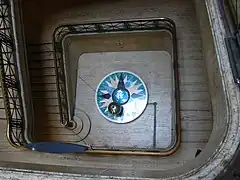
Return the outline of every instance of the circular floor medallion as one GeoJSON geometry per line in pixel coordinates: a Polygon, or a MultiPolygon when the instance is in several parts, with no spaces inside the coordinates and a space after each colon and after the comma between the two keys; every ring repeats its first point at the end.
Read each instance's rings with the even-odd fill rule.
{"type": "Polygon", "coordinates": [[[148,98],[148,92],[145,84],[141,78],[135,74],[131,72],[125,71],[116,71],[111,73],[104,77],[102,81],[98,85],[96,93],[96,104],[99,111],[106,119],[112,122],[119,123],[127,123],[132,121],[139,117],[143,112],[147,106],[148,98]]]}

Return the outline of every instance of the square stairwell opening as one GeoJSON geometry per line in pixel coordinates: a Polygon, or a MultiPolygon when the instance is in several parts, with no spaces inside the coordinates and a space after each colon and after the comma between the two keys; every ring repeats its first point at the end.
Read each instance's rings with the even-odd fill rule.
{"type": "MultiPolygon", "coordinates": [[[[83,32],[75,33],[70,33],[62,38],[61,46],[61,50],[57,49],[57,41],[55,44],[56,56],[60,57],[56,63],[60,63],[57,71],[59,75],[58,77],[60,102],[64,104],[61,108],[68,111],[68,117],[62,116],[63,124],[73,121],[75,125],[75,129],[70,129],[75,132],[74,136],[57,135],[59,141],[67,141],[89,145],[92,150],[106,152],[113,151],[132,151],[142,153],[149,151],[157,153],[170,153],[178,143],[179,139],[179,110],[177,105],[179,102],[178,96],[179,90],[177,79],[178,74],[174,70],[176,64],[173,59],[173,55],[176,51],[172,33],[163,28],[153,30],[146,26],[145,30],[137,29],[127,29],[123,32],[116,28],[113,32],[107,32],[103,33],[97,31],[93,33],[83,32]],[[109,108],[114,99],[114,91],[118,88],[120,81],[122,75],[123,84],[124,88],[130,92],[130,99],[127,103],[120,105],[123,109],[122,115],[112,115],[109,108]],[[66,95],[61,94],[63,91],[62,87],[66,87],[66,95]],[[64,81],[61,77],[63,69],[65,74],[64,81]],[[61,95],[68,98],[61,101],[61,95]],[[110,97],[102,97],[105,94],[110,97]]],[[[144,23],[155,24],[157,20],[136,21],[135,24],[140,26],[144,23]]],[[[98,26],[106,27],[106,23],[98,24],[98,26]]],[[[58,34],[60,30],[65,28],[61,27],[54,34],[58,34]]],[[[128,22],[123,23],[119,22],[120,27],[128,22]]],[[[96,23],[91,25],[95,27],[96,23]]]]}

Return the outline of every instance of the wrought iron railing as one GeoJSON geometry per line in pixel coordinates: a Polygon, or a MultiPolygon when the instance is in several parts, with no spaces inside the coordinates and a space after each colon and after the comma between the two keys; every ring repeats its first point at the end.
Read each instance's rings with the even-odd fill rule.
{"type": "Polygon", "coordinates": [[[229,7],[231,8],[231,12],[234,19],[234,21],[237,27],[240,28],[239,24],[240,26],[240,1],[238,0],[228,0],[229,7]]]}
{"type": "Polygon", "coordinates": [[[220,1],[219,2],[219,9],[223,18],[223,20],[226,30],[226,35],[225,39],[226,45],[227,48],[230,61],[231,68],[235,83],[240,87],[240,25],[239,27],[240,19],[240,1],[238,0],[222,0],[220,1]]]}
{"type": "Polygon", "coordinates": [[[1,82],[5,108],[6,120],[8,121],[7,136],[10,143],[14,146],[22,146],[24,142],[24,137],[23,133],[24,129],[24,117],[20,85],[19,76],[17,65],[15,42],[13,30],[12,13],[11,5],[9,0],[0,0],[0,60],[1,82]]]}

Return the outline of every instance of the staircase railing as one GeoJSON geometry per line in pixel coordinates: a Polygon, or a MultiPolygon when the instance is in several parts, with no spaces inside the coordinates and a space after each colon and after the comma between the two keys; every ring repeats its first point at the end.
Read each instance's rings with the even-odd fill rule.
{"type": "Polygon", "coordinates": [[[11,144],[16,147],[22,146],[24,142],[23,132],[24,130],[24,125],[25,119],[23,111],[23,100],[21,94],[21,89],[17,64],[16,50],[15,41],[13,30],[12,13],[11,5],[9,0],[0,0],[0,63],[1,83],[3,95],[5,109],[6,119],[8,123],[7,134],[8,139],[11,144]]]}

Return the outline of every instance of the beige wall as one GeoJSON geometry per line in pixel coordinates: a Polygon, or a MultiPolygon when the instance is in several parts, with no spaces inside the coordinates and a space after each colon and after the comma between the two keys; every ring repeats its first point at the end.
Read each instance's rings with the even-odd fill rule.
{"type": "Polygon", "coordinates": [[[225,118],[226,113],[225,102],[225,97],[224,93],[222,89],[223,86],[221,80],[221,74],[217,60],[217,58],[215,50],[215,46],[214,44],[210,26],[206,7],[204,1],[199,0],[195,0],[196,6],[196,11],[201,33],[202,41],[202,47],[205,63],[207,68],[208,78],[209,88],[209,92],[211,96],[213,112],[214,122],[214,130],[225,126],[226,124],[225,118]]]}
{"type": "Polygon", "coordinates": [[[207,70],[209,87],[209,91],[211,98],[213,114],[213,129],[212,134],[207,145],[204,150],[203,156],[207,156],[211,155],[219,145],[222,140],[225,131],[227,126],[227,119],[226,114],[227,116],[226,102],[225,95],[223,89],[223,85],[221,79],[221,71],[220,71],[215,50],[215,46],[213,40],[211,29],[209,22],[207,10],[205,6],[205,2],[201,0],[194,0],[196,7],[197,18],[199,22],[202,40],[202,45],[203,53],[207,70]]]}

